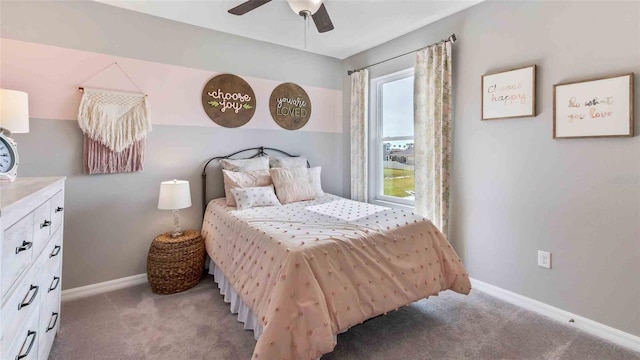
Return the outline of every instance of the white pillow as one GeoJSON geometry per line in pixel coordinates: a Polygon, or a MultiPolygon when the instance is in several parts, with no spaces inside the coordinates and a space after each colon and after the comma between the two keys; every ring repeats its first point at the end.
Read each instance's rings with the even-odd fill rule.
{"type": "Polygon", "coordinates": [[[315,193],[316,197],[320,197],[320,196],[324,195],[324,191],[322,190],[321,181],[321,167],[317,166],[319,167],[315,167],[308,169],[310,183],[315,193]]]}
{"type": "Polygon", "coordinates": [[[273,185],[268,185],[270,186],[243,188],[234,188],[230,190],[235,200],[237,209],[240,210],[248,209],[253,207],[270,206],[279,206],[281,205],[276,196],[274,190],[273,185]]]}
{"type": "Polygon", "coordinates": [[[316,192],[311,184],[308,168],[304,167],[297,167],[295,168],[273,168],[269,170],[270,175],[276,190],[276,194],[281,203],[284,204],[306,200],[310,200],[316,198],[316,192]]]}
{"type": "Polygon", "coordinates": [[[219,160],[224,170],[239,172],[244,172],[260,170],[269,170],[269,159],[266,155],[261,157],[259,157],[248,159],[225,159],[219,160]]]}
{"type": "Polygon", "coordinates": [[[269,166],[272,168],[282,168],[307,167],[307,159],[304,157],[271,157],[269,160],[269,166]]]}
{"type": "Polygon", "coordinates": [[[246,188],[271,185],[272,181],[268,170],[261,170],[245,172],[236,172],[223,170],[224,185],[225,189],[226,202],[228,206],[236,206],[235,200],[230,190],[236,188],[246,188]]]}

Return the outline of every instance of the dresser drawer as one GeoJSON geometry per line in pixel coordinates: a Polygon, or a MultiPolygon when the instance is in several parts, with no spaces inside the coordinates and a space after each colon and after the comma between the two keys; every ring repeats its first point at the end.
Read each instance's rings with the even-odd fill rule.
{"type": "Polygon", "coordinates": [[[39,355],[38,359],[42,360],[46,360],[47,358],[60,325],[60,319],[59,306],[50,310],[46,313],[41,314],[41,319],[46,319],[40,323],[40,337],[38,346],[39,350],[39,355]]]}
{"type": "Polygon", "coordinates": [[[34,216],[33,223],[33,243],[34,241],[33,249],[35,256],[38,256],[45,246],[50,238],[52,222],[51,219],[51,200],[48,200],[34,210],[33,215],[34,216]]]}
{"type": "Polygon", "coordinates": [[[60,298],[61,280],[61,267],[58,263],[58,266],[54,268],[43,269],[44,274],[41,276],[41,280],[39,283],[40,288],[42,292],[41,299],[41,310],[45,310],[49,306],[51,302],[58,302],[60,298]]]}
{"type": "Polygon", "coordinates": [[[12,285],[23,271],[27,268],[32,261],[33,255],[33,215],[29,214],[17,222],[5,231],[2,246],[1,290],[2,298],[4,299],[12,285]]]}
{"type": "Polygon", "coordinates": [[[12,337],[5,337],[2,341],[2,349],[3,359],[12,360],[16,359],[25,360],[34,360],[38,359],[38,349],[40,333],[38,326],[39,315],[38,312],[34,312],[31,315],[13,335],[12,337]]]}
{"type": "MultiPolygon", "coordinates": [[[[54,264],[58,264],[62,262],[62,252],[63,236],[63,232],[60,230],[55,233],[52,237],[51,241],[45,246],[45,250],[43,252],[40,256],[42,259],[37,262],[41,263],[54,264]]],[[[58,265],[44,265],[46,266],[53,267],[58,265]]]]}
{"type": "Polygon", "coordinates": [[[2,339],[3,343],[7,338],[13,337],[18,331],[34,313],[38,314],[41,306],[40,299],[42,294],[42,290],[38,283],[36,271],[29,271],[22,279],[8,299],[2,306],[2,320],[0,324],[2,327],[2,339]]]}
{"type": "Polygon", "coordinates": [[[39,331],[40,337],[38,346],[39,352],[39,359],[46,360],[48,354],[58,330],[60,323],[60,302],[58,301],[58,297],[53,297],[48,299],[43,299],[43,308],[40,313],[39,322],[39,331]]]}
{"type": "Polygon", "coordinates": [[[64,215],[64,196],[62,190],[53,196],[51,200],[51,223],[52,221],[51,230],[51,234],[55,233],[60,227],[63,223],[64,215]]]}
{"type": "Polygon", "coordinates": [[[60,299],[59,297],[61,286],[61,246],[62,242],[61,231],[58,231],[40,255],[36,263],[35,268],[38,273],[36,280],[40,288],[41,294],[41,309],[44,309],[50,298],[60,299]]]}
{"type": "Polygon", "coordinates": [[[60,303],[59,299],[60,297],[60,293],[59,289],[54,291],[43,294],[41,301],[41,310],[40,308],[41,315],[40,319],[41,325],[44,325],[44,322],[50,323],[51,312],[59,312],[60,307],[60,303]]]}

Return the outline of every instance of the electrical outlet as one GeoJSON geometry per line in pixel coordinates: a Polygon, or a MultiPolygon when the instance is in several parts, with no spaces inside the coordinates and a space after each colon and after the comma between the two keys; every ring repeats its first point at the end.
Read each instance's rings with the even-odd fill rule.
{"type": "Polygon", "coordinates": [[[539,250],[538,253],[538,266],[546,268],[551,269],[551,253],[549,252],[539,250]]]}

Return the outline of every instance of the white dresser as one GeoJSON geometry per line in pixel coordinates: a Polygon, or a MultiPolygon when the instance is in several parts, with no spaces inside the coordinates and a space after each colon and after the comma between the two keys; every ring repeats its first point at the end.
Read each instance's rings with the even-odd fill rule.
{"type": "Polygon", "coordinates": [[[46,178],[19,178],[13,183],[0,183],[0,282],[0,360],[43,360],[47,359],[60,323],[61,266],[62,259],[64,206],[64,177],[48,177],[46,178]]]}

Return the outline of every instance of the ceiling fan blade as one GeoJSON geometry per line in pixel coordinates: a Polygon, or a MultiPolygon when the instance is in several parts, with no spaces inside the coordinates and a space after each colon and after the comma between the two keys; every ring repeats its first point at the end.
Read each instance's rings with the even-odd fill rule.
{"type": "Polygon", "coordinates": [[[272,0],[249,0],[227,11],[231,14],[236,15],[242,15],[259,7],[271,1],[272,0]]]}
{"type": "Polygon", "coordinates": [[[334,27],[328,13],[324,4],[322,4],[318,10],[312,15],[312,17],[317,28],[320,33],[323,33],[334,29],[334,27]]]}

